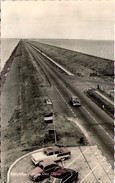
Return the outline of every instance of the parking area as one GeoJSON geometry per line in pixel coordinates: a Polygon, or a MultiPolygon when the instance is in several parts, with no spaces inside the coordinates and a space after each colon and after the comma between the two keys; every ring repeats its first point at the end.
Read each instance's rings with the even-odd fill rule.
{"type": "MultiPolygon", "coordinates": [[[[67,148],[71,151],[71,158],[67,160],[60,163],[60,165],[66,168],[71,168],[79,172],[79,180],[76,182],[81,183],[90,183],[88,182],[95,183],[109,183],[113,182],[114,177],[114,173],[112,168],[110,164],[107,162],[106,158],[102,155],[101,151],[96,147],[98,146],[80,146],[78,147],[71,147],[67,148]]],[[[30,180],[30,179],[28,175],[32,169],[33,168],[35,167],[31,161],[31,153],[30,153],[23,157],[22,157],[18,160],[10,167],[10,171],[8,172],[7,183],[31,183],[34,181],[30,180]]],[[[45,180],[41,182],[45,183],[47,181],[45,180]]]]}

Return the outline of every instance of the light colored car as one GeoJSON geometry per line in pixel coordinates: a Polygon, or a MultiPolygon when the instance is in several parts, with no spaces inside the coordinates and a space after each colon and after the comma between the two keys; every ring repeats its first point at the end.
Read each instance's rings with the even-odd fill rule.
{"type": "Polygon", "coordinates": [[[45,103],[48,105],[52,105],[52,103],[51,99],[45,99],[45,103]]]}
{"type": "Polygon", "coordinates": [[[73,106],[81,106],[81,104],[77,97],[76,96],[72,96],[70,99],[70,104],[73,106]]]}
{"type": "Polygon", "coordinates": [[[41,162],[39,161],[45,161],[43,160],[49,159],[53,161],[60,161],[61,159],[66,160],[64,159],[70,158],[71,154],[71,153],[67,148],[63,147],[51,146],[53,147],[50,147],[44,148],[44,150],[40,152],[32,154],[31,157],[32,162],[36,165],[37,165],[41,162]]]}

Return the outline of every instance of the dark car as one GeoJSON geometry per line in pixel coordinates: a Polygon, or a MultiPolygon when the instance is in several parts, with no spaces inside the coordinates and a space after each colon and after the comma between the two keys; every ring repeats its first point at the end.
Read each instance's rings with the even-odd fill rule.
{"type": "Polygon", "coordinates": [[[42,161],[40,162],[38,167],[34,168],[30,173],[29,176],[31,180],[35,181],[39,181],[49,177],[51,172],[57,171],[57,170],[61,168],[58,164],[52,161],[51,161],[45,160],[47,161],[42,161]]]}
{"type": "Polygon", "coordinates": [[[39,166],[45,173],[49,173],[50,174],[52,172],[54,172],[61,168],[61,166],[60,166],[55,162],[51,160],[43,160],[45,161],[41,161],[39,164],[39,166]]]}
{"type": "Polygon", "coordinates": [[[78,179],[78,172],[76,172],[76,171],[72,169],[61,168],[56,171],[51,173],[52,181],[54,177],[55,180],[55,183],[73,183],[77,181],[78,179]]]}
{"type": "Polygon", "coordinates": [[[70,99],[70,104],[73,106],[81,106],[81,104],[77,97],[76,96],[72,96],[70,99]]]}

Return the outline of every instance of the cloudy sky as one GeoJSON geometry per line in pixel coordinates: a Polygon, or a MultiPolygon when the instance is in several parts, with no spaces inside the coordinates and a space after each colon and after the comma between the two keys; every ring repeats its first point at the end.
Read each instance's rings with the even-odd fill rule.
{"type": "Polygon", "coordinates": [[[86,39],[113,40],[114,30],[114,22],[113,18],[114,10],[113,6],[114,0],[85,0],[79,1],[81,0],[75,0],[77,1],[71,0],[66,1],[64,0],[60,1],[54,0],[56,1],[51,1],[45,0],[47,1],[3,1],[1,4],[2,13],[1,18],[2,18],[1,29],[2,35],[1,33],[2,38],[58,38],[81,39],[86,39]]]}

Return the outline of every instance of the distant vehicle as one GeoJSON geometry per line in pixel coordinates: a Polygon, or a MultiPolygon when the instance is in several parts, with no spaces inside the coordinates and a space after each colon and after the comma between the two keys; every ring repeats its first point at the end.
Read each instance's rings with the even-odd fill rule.
{"type": "Polygon", "coordinates": [[[71,154],[71,153],[68,149],[64,147],[53,146],[51,147],[44,148],[44,150],[40,152],[32,154],[31,157],[31,159],[35,165],[37,165],[41,162],[39,161],[45,161],[43,160],[49,159],[53,161],[60,161],[61,159],[66,160],[64,159],[70,158],[71,154]]]}
{"type": "Polygon", "coordinates": [[[49,160],[41,162],[40,161],[39,167],[34,168],[30,173],[29,176],[31,180],[35,181],[39,181],[49,177],[51,172],[53,172],[61,168],[58,164],[53,161],[47,161],[49,160]]]}
{"type": "Polygon", "coordinates": [[[77,97],[76,96],[72,96],[70,99],[70,104],[73,106],[81,106],[81,104],[77,97]]]}
{"type": "Polygon", "coordinates": [[[52,179],[51,177],[52,183],[55,178],[55,183],[75,183],[78,179],[78,172],[76,172],[76,171],[72,169],[61,168],[56,171],[51,173],[51,175],[52,179]]]}
{"type": "Polygon", "coordinates": [[[48,105],[52,105],[52,103],[51,99],[45,99],[45,103],[48,105]]]}

